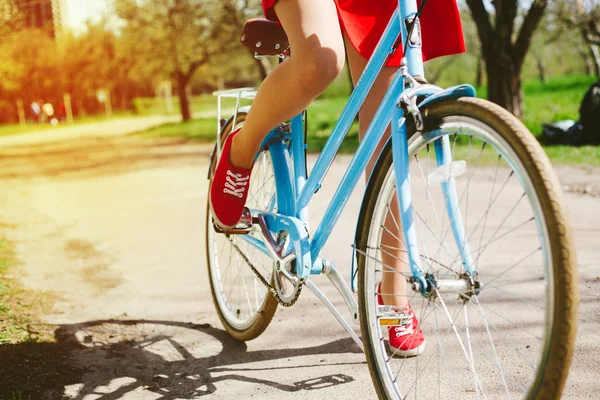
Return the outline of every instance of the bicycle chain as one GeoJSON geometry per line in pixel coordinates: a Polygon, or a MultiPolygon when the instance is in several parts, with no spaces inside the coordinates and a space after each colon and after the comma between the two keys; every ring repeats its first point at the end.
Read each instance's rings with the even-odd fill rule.
{"type": "Polygon", "coordinates": [[[259,279],[262,284],[267,288],[274,297],[278,300],[279,304],[285,307],[291,307],[296,303],[299,298],[303,286],[304,280],[300,280],[297,288],[296,293],[293,299],[287,302],[283,301],[280,297],[276,289],[268,283],[266,279],[262,275],[256,268],[244,253],[233,241],[230,235],[226,235],[227,239],[259,279]]]}

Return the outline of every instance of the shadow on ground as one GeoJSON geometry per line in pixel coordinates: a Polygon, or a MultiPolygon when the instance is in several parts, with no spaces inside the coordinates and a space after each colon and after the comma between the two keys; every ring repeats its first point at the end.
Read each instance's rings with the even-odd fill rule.
{"type": "Polygon", "coordinates": [[[224,331],[205,324],[142,320],[100,320],[85,323],[59,326],[55,332],[56,343],[30,343],[0,346],[0,399],[60,399],[65,397],[79,399],[91,394],[101,400],[118,399],[131,392],[148,391],[161,395],[160,399],[197,398],[217,392],[216,382],[225,381],[241,381],[276,388],[286,393],[320,389],[352,382],[354,377],[341,374],[319,376],[289,384],[276,381],[269,372],[282,366],[272,367],[275,361],[289,361],[290,357],[361,352],[350,339],[337,340],[323,345],[304,348],[248,351],[245,343],[233,339],[224,331]],[[251,363],[253,368],[242,365],[251,363]]]}

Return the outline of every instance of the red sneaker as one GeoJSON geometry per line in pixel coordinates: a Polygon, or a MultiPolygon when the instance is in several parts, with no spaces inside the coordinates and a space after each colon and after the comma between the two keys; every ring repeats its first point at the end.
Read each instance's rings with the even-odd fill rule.
{"type": "MultiPolygon", "coordinates": [[[[425,348],[425,340],[424,335],[421,329],[419,329],[419,322],[410,305],[408,305],[402,309],[409,315],[411,319],[410,322],[403,326],[394,326],[390,327],[388,332],[389,336],[388,346],[393,355],[397,357],[404,357],[404,358],[417,356],[423,353],[425,348]]],[[[381,295],[378,293],[378,305],[384,305],[381,295]]]]}
{"type": "Polygon", "coordinates": [[[252,169],[246,169],[233,166],[229,158],[232,139],[239,131],[239,129],[230,134],[226,139],[223,145],[220,159],[216,168],[214,174],[210,189],[210,208],[212,216],[217,226],[222,229],[226,230],[234,228],[242,216],[248,193],[250,177],[252,169]]]}
{"type": "Polygon", "coordinates": [[[389,339],[388,346],[393,355],[399,357],[412,357],[417,356],[423,353],[425,348],[425,338],[423,332],[419,327],[419,322],[409,304],[408,306],[403,309],[412,317],[410,322],[403,326],[394,326],[389,328],[389,339]]]}

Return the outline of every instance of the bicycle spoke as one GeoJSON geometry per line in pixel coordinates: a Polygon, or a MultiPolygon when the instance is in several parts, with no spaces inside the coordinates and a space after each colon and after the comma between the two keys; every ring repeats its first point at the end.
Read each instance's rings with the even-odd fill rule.
{"type": "Polygon", "coordinates": [[[500,360],[498,356],[494,342],[490,332],[488,323],[487,319],[484,314],[482,309],[476,296],[472,297],[472,302],[478,306],[480,313],[483,318],[486,330],[495,359],[502,381],[504,387],[508,398],[510,398],[509,392],[505,377],[503,368],[502,368],[500,360]]]}
{"type": "MultiPolygon", "coordinates": [[[[439,347],[436,350],[429,358],[425,363],[425,364],[422,368],[421,373],[417,375],[417,379],[415,379],[415,382],[407,389],[407,393],[409,393],[416,384],[418,377],[420,377],[426,369],[429,364],[434,357],[441,348],[441,344],[443,344],[450,335],[451,330],[452,332],[452,328],[453,327],[449,326],[443,338],[441,339],[439,347]]],[[[454,319],[455,319],[458,314],[459,314],[462,307],[455,312],[454,319]]],[[[429,315],[430,315],[435,312],[435,308],[434,306],[434,310],[431,311],[429,315]]],[[[397,380],[400,370],[396,375],[395,381],[396,380],[397,380]]],[[[404,359],[405,363],[407,359],[404,359]]]]}
{"type": "MultiPolygon", "coordinates": [[[[469,355],[471,364],[473,367],[473,371],[475,378],[476,382],[478,380],[477,376],[475,372],[475,359],[473,355],[472,346],[472,339],[470,334],[469,317],[469,312],[468,307],[463,307],[464,312],[465,324],[465,328],[466,336],[468,344],[469,355]]],[[[476,386],[476,391],[477,389],[477,384],[476,386]]]]}
{"type": "MultiPolygon", "coordinates": [[[[481,347],[475,343],[475,347],[474,345],[475,350],[477,350],[480,355],[491,364],[495,364],[495,362],[489,354],[484,351],[481,347]]],[[[519,388],[522,392],[526,389],[521,385],[513,379],[512,379],[508,376],[506,376],[507,379],[516,386],[520,386],[520,388],[519,388]]],[[[463,333],[459,328],[458,329],[459,333],[463,333]]]]}
{"type": "MultiPolygon", "coordinates": [[[[512,170],[511,172],[502,186],[499,190],[497,194],[494,198],[492,202],[488,206],[486,210],[477,223],[473,229],[472,232],[467,238],[466,242],[468,243],[476,232],[478,228],[481,224],[487,217],[489,214],[491,206],[495,204],[498,199],[500,194],[514,173],[512,170]]],[[[481,247],[481,244],[478,246],[481,247]]],[[[447,230],[446,235],[448,232],[447,230]]]]}
{"type": "MultiPolygon", "coordinates": [[[[427,151],[428,154],[427,175],[424,175],[421,167],[419,162],[418,164],[419,170],[422,178],[424,182],[426,191],[425,214],[425,218],[424,220],[421,218],[424,223],[435,237],[435,235],[432,230],[427,223],[427,207],[430,202],[431,204],[432,210],[434,214],[435,220],[441,232],[442,226],[436,209],[434,203],[433,205],[432,196],[429,187],[429,180],[424,176],[428,176],[429,152],[429,147],[427,151]]],[[[447,251],[448,246],[444,241],[444,249],[447,251]]]]}
{"type": "MultiPolygon", "coordinates": [[[[434,306],[434,310],[435,318],[434,323],[436,338],[438,345],[437,350],[436,350],[443,360],[447,375],[449,376],[451,375],[450,371],[442,345],[442,341],[440,340],[439,333],[439,325],[437,313],[439,311],[434,306]]],[[[441,372],[439,368],[439,361],[438,363],[438,399],[441,399],[441,372]]],[[[450,329],[449,327],[445,336],[449,335],[450,329]]],[[[449,382],[454,382],[451,378],[449,382]]]]}
{"type": "MultiPolygon", "coordinates": [[[[440,267],[452,272],[452,274],[447,276],[455,277],[457,276],[456,272],[450,267],[447,265],[440,262],[439,261],[427,256],[420,254],[420,259],[421,259],[432,264],[436,264],[440,266],[440,267]]],[[[395,251],[401,251],[399,252],[407,253],[406,249],[402,249],[391,246],[381,244],[380,247],[384,247],[390,250],[395,251]]]]}
{"type": "MultiPolygon", "coordinates": [[[[489,307],[483,304],[481,306],[494,314],[498,317],[507,322],[514,328],[526,333],[539,342],[543,341],[542,340],[540,336],[530,332],[522,327],[517,326],[514,322],[506,317],[495,311],[489,307]]],[[[535,306],[535,304],[528,302],[522,301],[529,307],[535,306]]],[[[542,310],[544,309],[541,307],[534,307],[542,310]]]]}
{"type": "MultiPolygon", "coordinates": [[[[409,265],[406,261],[395,256],[391,253],[385,250],[381,249],[378,249],[383,253],[384,253],[398,261],[405,265],[410,267],[410,263],[409,265]]],[[[396,268],[389,266],[386,265],[387,268],[391,270],[392,269],[396,270],[396,268]]]]}
{"type": "MultiPolygon", "coordinates": [[[[476,391],[478,394],[478,398],[480,395],[479,390],[483,391],[476,372],[473,362],[469,362],[470,360],[463,342],[461,338],[457,328],[454,323],[454,320],[451,318],[445,303],[440,297],[440,303],[442,306],[445,314],[452,328],[455,333],[461,348],[471,368],[473,375],[475,386],[476,391]]],[[[439,297],[439,292],[437,294],[439,297]]]]}
{"type": "MultiPolygon", "coordinates": [[[[390,207],[389,202],[387,206],[386,205],[388,215],[391,216],[392,220],[394,223],[397,232],[402,236],[401,232],[402,232],[401,226],[402,225],[397,222],[393,212],[392,211],[390,207]]],[[[391,234],[406,247],[403,236],[402,238],[400,238],[396,237],[394,233],[393,235],[392,232],[386,227],[387,232],[391,234]]]]}
{"type": "MultiPolygon", "coordinates": [[[[466,196],[465,208],[464,212],[465,216],[465,220],[464,224],[465,230],[468,225],[469,205],[469,193],[470,193],[469,189],[471,178],[469,175],[467,181],[466,185],[466,189],[465,189],[467,193],[466,196]]],[[[470,157],[472,140],[472,136],[469,136],[469,144],[467,160],[467,165],[470,165],[470,157]]],[[[459,252],[459,254],[464,250],[468,242],[465,235],[464,243],[463,241],[462,246],[461,252],[459,252]]],[[[460,205],[460,200],[459,203],[460,205]]]]}
{"type": "Polygon", "coordinates": [[[262,287],[259,283],[255,276],[253,280],[254,291],[256,304],[256,310],[260,309],[260,304],[262,303],[263,299],[261,292],[262,287]]]}
{"type": "MultiPolygon", "coordinates": [[[[452,255],[445,245],[441,242],[440,245],[446,252],[449,256],[453,256],[452,255]]],[[[429,231],[434,237],[436,236],[431,227],[427,226],[427,227],[429,231]]],[[[425,222],[418,212],[415,212],[415,215],[423,222],[425,222]]],[[[450,267],[446,267],[448,268],[458,276],[459,274],[450,267]]]]}
{"type": "MultiPolygon", "coordinates": [[[[485,226],[489,215],[489,205],[487,210],[484,214],[478,223],[473,230],[473,235],[483,220],[484,224],[482,230],[482,234],[480,240],[479,248],[481,248],[481,241],[483,237],[483,234],[485,230],[485,226]]],[[[443,236],[445,240],[445,238],[449,233],[451,229],[452,224],[456,216],[451,220],[451,221],[443,236]]],[[[452,266],[456,262],[461,262],[460,258],[461,256],[460,252],[455,258],[451,264],[452,266]]],[[[466,239],[462,245],[463,250],[465,245],[467,243],[468,243],[472,235],[466,239]]],[[[502,189],[501,187],[497,195],[494,199],[493,204],[497,199],[502,189]]],[[[506,182],[510,179],[510,175],[506,182]]],[[[489,193],[493,194],[493,190],[489,193]]],[[[471,255],[473,252],[471,250],[471,255]]],[[[473,263],[476,265],[476,262],[473,263]]],[[[459,207],[459,205],[456,206],[459,207]]],[[[465,225],[466,228],[466,222],[465,225]]]]}
{"type": "MultiPolygon", "coordinates": [[[[522,353],[518,346],[496,327],[496,325],[489,321],[487,321],[492,328],[504,339],[504,341],[510,345],[520,357],[522,361],[527,363],[535,369],[536,365],[527,360],[526,356],[522,353]]],[[[523,329],[516,326],[513,321],[508,320],[507,318],[503,317],[487,307],[482,305],[482,307],[490,311],[511,324],[514,327],[520,329],[520,330],[529,334],[536,339],[541,342],[541,338],[540,338],[535,335],[530,333],[523,329]]],[[[483,313],[481,318],[484,318],[483,313]]]]}
{"type": "Polygon", "coordinates": [[[490,285],[499,278],[515,268],[515,267],[519,265],[523,262],[528,259],[542,249],[543,248],[539,247],[538,248],[534,250],[507,268],[499,274],[497,275],[492,279],[484,283],[486,287],[490,285]]]}
{"type": "Polygon", "coordinates": [[[251,316],[254,312],[252,308],[252,306],[247,286],[245,280],[243,276],[241,276],[241,281],[242,281],[246,297],[247,302],[249,309],[250,314],[251,316]]]}
{"type": "MultiPolygon", "coordinates": [[[[530,223],[536,221],[533,217],[521,223],[510,229],[506,232],[499,236],[494,238],[481,247],[471,251],[471,255],[475,255],[480,256],[485,250],[488,246],[513,233],[517,230],[530,223]]],[[[451,265],[461,261],[457,256],[451,263],[451,265]]]]}
{"type": "MultiPolygon", "coordinates": [[[[498,174],[499,164],[501,159],[501,155],[498,155],[498,157],[496,165],[496,169],[494,174],[494,178],[490,192],[490,197],[488,202],[488,206],[487,210],[489,210],[491,206],[491,201],[493,196],[497,178],[498,174]]],[[[485,230],[485,228],[489,214],[490,213],[486,212],[484,220],[478,247],[481,247],[481,245],[483,238],[485,230]]]]}

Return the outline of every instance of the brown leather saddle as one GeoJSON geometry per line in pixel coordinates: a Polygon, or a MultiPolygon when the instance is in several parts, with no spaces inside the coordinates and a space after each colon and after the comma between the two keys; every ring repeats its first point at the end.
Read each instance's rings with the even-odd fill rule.
{"type": "Polygon", "coordinates": [[[240,41],[244,46],[255,52],[259,55],[266,56],[274,56],[279,55],[287,51],[289,46],[289,42],[286,34],[282,26],[275,22],[265,19],[250,19],[243,25],[240,41]]]}

